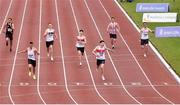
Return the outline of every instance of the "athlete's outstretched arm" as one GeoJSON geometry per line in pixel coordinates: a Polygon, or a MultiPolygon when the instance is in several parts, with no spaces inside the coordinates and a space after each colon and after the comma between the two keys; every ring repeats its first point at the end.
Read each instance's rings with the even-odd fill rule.
{"type": "Polygon", "coordinates": [[[47,35],[47,29],[46,29],[43,35],[43,37],[46,37],[47,35]]]}
{"type": "Polygon", "coordinates": [[[139,38],[140,37],[139,39],[141,39],[142,31],[143,33],[143,27],[142,29],[141,27],[140,32],[139,38]]]}
{"type": "Polygon", "coordinates": [[[18,53],[26,53],[27,52],[27,48],[26,50],[18,51],[18,53]]]}
{"type": "Polygon", "coordinates": [[[40,55],[40,52],[36,49],[35,52],[38,54],[36,55],[40,55]]]}
{"type": "Polygon", "coordinates": [[[57,39],[57,37],[58,39],[57,34],[55,30],[54,35],[55,39],[57,39]]]}
{"type": "Polygon", "coordinates": [[[84,42],[82,43],[86,44],[87,42],[86,36],[84,39],[84,42]]]}
{"type": "Polygon", "coordinates": [[[120,29],[120,27],[118,23],[117,22],[117,27],[119,31],[120,29]]]}
{"type": "Polygon", "coordinates": [[[92,53],[95,55],[96,55],[96,51],[97,47],[93,49],[92,53]]]}
{"type": "Polygon", "coordinates": [[[14,31],[15,28],[14,23],[12,23],[12,28],[14,31]]]}
{"type": "Polygon", "coordinates": [[[113,50],[107,47],[106,46],[106,50],[113,52],[113,50]]]}
{"type": "Polygon", "coordinates": [[[120,27],[118,23],[117,24],[117,29],[119,36],[120,34],[120,27]]]}
{"type": "Polygon", "coordinates": [[[148,30],[152,33],[154,33],[154,30],[151,30],[149,27],[148,30]]]}

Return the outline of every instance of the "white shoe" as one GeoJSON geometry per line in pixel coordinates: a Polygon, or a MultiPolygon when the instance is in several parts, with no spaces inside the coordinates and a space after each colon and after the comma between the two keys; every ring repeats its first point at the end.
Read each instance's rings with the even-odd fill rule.
{"type": "Polygon", "coordinates": [[[50,55],[48,52],[47,54],[48,58],[50,55]]]}
{"type": "Polygon", "coordinates": [[[146,53],[145,55],[144,53],[144,57],[147,57],[146,53]]]}
{"type": "Polygon", "coordinates": [[[33,79],[36,80],[36,76],[34,75],[33,74],[33,79]]]}
{"type": "Polygon", "coordinates": [[[112,49],[115,49],[115,45],[112,45],[112,49]]]}
{"type": "Polygon", "coordinates": [[[54,61],[53,57],[51,57],[51,61],[54,61]]]}
{"type": "Polygon", "coordinates": [[[104,75],[102,75],[102,79],[104,82],[105,78],[104,75]]]}
{"type": "Polygon", "coordinates": [[[82,63],[80,61],[80,66],[82,66],[82,63]]]}
{"type": "Polygon", "coordinates": [[[28,75],[31,76],[31,72],[29,72],[28,75]]]}

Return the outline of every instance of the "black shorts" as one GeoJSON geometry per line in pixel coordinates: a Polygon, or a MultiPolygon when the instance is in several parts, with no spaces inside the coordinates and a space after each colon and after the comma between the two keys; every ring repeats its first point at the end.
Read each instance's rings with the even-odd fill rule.
{"type": "Polygon", "coordinates": [[[54,43],[54,41],[46,41],[46,47],[49,48],[51,44],[52,46],[54,43]]]}
{"type": "Polygon", "coordinates": [[[98,68],[101,64],[105,64],[105,60],[101,60],[100,61],[98,58],[96,63],[98,68]]]}
{"type": "Polygon", "coordinates": [[[117,39],[117,35],[115,34],[109,34],[110,36],[110,38],[117,39]]]}
{"type": "Polygon", "coordinates": [[[28,64],[30,64],[34,67],[36,67],[36,61],[34,60],[28,59],[28,64]]]}
{"type": "Polygon", "coordinates": [[[145,45],[148,44],[149,40],[150,39],[141,39],[141,45],[145,45]]]}
{"type": "Polygon", "coordinates": [[[9,40],[13,40],[13,33],[9,32],[6,32],[6,38],[9,38],[9,40]]]}
{"type": "Polygon", "coordinates": [[[82,47],[77,47],[77,51],[80,51],[83,56],[84,54],[84,49],[86,48],[82,47]]]}

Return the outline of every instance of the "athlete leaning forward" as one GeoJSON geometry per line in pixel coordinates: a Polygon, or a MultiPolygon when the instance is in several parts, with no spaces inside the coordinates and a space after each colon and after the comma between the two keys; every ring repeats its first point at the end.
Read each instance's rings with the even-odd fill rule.
{"type": "Polygon", "coordinates": [[[102,39],[99,43],[100,44],[96,46],[92,52],[96,57],[96,58],[97,72],[100,68],[101,72],[101,76],[102,80],[105,80],[104,72],[105,58],[106,60],[105,56],[105,53],[107,50],[112,51],[111,49],[106,47],[105,43],[102,39]]]}
{"type": "Polygon", "coordinates": [[[33,46],[33,42],[30,42],[29,45],[29,47],[28,47],[24,50],[17,52],[20,53],[27,53],[28,63],[28,75],[33,77],[34,81],[36,78],[35,71],[36,63],[36,59],[37,57],[36,56],[40,54],[37,49],[33,46]]]}
{"type": "Polygon", "coordinates": [[[115,21],[115,17],[111,17],[111,22],[108,24],[107,31],[109,34],[111,41],[112,49],[116,48],[115,47],[116,42],[117,38],[117,35],[120,34],[120,29],[119,24],[115,21]]]}
{"type": "Polygon", "coordinates": [[[81,30],[79,30],[79,34],[76,38],[76,46],[79,58],[80,63],[79,64],[81,67],[82,63],[82,58],[84,54],[85,47],[86,41],[86,35],[85,37],[84,32],[81,28],[81,30]]]}
{"type": "Polygon", "coordinates": [[[6,42],[6,46],[8,46],[10,42],[10,52],[12,51],[13,39],[13,34],[15,27],[14,29],[14,25],[12,19],[13,18],[8,18],[7,22],[4,27],[4,31],[6,31],[3,33],[7,34],[5,36],[6,42]]]}
{"type": "Polygon", "coordinates": [[[140,40],[141,49],[142,48],[144,53],[144,57],[147,57],[148,48],[149,40],[149,32],[153,33],[154,31],[150,29],[147,27],[147,23],[145,22],[144,21],[143,26],[140,31],[140,38],[141,42],[140,40]]]}
{"type": "Polygon", "coordinates": [[[45,39],[46,37],[46,44],[47,52],[47,56],[50,57],[51,61],[54,61],[53,53],[54,39],[58,38],[57,37],[55,31],[55,29],[54,29],[52,24],[50,23],[49,22],[48,27],[45,31],[44,34],[45,39]]]}

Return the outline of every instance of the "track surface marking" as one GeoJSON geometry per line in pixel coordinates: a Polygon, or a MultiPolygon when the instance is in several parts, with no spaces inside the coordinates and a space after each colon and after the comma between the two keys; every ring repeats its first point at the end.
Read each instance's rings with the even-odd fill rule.
{"type": "Polygon", "coordinates": [[[150,48],[147,59],[143,57],[143,53],[139,45],[139,33],[133,26],[114,0],[0,0],[0,23],[1,33],[0,40],[1,44],[0,49],[0,104],[13,104],[11,103],[20,104],[180,104],[180,86],[170,73],[160,61],[154,52],[150,48]],[[108,47],[110,47],[110,41],[109,36],[106,31],[107,26],[110,21],[110,16],[114,16],[119,24],[121,29],[120,28],[121,35],[118,36],[117,46],[112,54],[110,51],[106,55],[105,76],[107,80],[103,81],[101,79],[100,73],[96,71],[96,60],[92,53],[92,51],[101,39],[104,39],[108,47]],[[36,48],[39,48],[41,54],[37,62],[36,72],[38,79],[34,80],[28,76],[27,63],[26,54],[17,54],[17,51],[25,48],[29,45],[29,41],[33,41],[36,48]],[[46,53],[45,38],[43,38],[43,33],[47,27],[48,23],[52,23],[58,37],[54,43],[54,62],[51,62],[46,53]],[[9,53],[9,48],[6,48],[5,43],[4,36],[2,32],[2,27],[8,17],[12,17],[14,21],[15,26],[13,52],[9,53]],[[78,33],[78,29],[83,29],[87,39],[87,43],[85,57],[83,60],[83,64],[80,68],[76,48],[75,49],[76,36],[78,33]]]}
{"type": "MultiPolygon", "coordinates": [[[[12,102],[16,104],[32,104],[30,103],[38,104],[42,103],[42,101],[39,96],[39,93],[37,92],[37,88],[36,86],[32,87],[26,86],[21,86],[20,83],[26,83],[26,82],[32,85],[38,85],[36,84],[38,83],[28,76],[28,70],[27,66],[20,66],[16,66],[16,63],[21,62],[23,61],[17,60],[16,59],[16,58],[24,56],[25,57],[28,55],[24,54],[17,54],[17,51],[26,49],[29,44],[29,41],[33,41],[36,48],[38,47],[38,42],[39,20],[39,1],[26,0],[22,0],[20,1],[16,1],[16,3],[23,3],[21,4],[25,6],[18,6],[21,7],[25,7],[21,10],[23,10],[23,17],[20,24],[21,24],[20,29],[17,45],[15,53],[15,60],[14,60],[11,74],[12,78],[10,80],[9,91],[10,97],[12,102]],[[30,93],[37,93],[35,94],[29,95],[25,95],[30,93]]],[[[27,62],[24,62],[26,65],[27,65],[27,62]]],[[[25,60],[27,61],[27,59],[25,60]]]]}
{"type": "MultiPolygon", "coordinates": [[[[1,6],[0,13],[1,13],[0,20],[0,27],[1,25],[0,30],[0,35],[1,33],[0,38],[0,43],[1,41],[4,46],[0,46],[0,58],[2,58],[6,55],[5,52],[8,52],[3,50],[4,48],[5,50],[5,40],[4,42],[5,37],[4,39],[5,34],[3,34],[3,27],[6,21],[7,17],[9,14],[9,12],[12,6],[12,0],[0,0],[0,8],[1,6]]],[[[9,76],[4,77],[6,76],[4,75],[8,72],[10,71],[6,69],[8,68],[0,67],[0,70],[7,70],[7,72],[6,73],[4,72],[0,73],[0,102],[7,103],[9,103],[10,102],[9,97],[5,98],[2,97],[7,96],[8,92],[6,91],[7,89],[8,88],[3,86],[5,82],[5,81],[9,79],[9,76]]],[[[7,64],[7,62],[4,62],[0,61],[1,64],[7,64]]],[[[9,64],[9,61],[8,62],[9,64]]]]}
{"type": "MultiPolygon", "coordinates": [[[[74,103],[70,98],[67,93],[65,87],[63,71],[62,62],[60,63],[55,63],[62,60],[61,59],[61,58],[55,58],[53,63],[49,60],[51,59],[47,57],[45,41],[45,39],[43,36],[45,29],[46,29],[49,22],[52,23],[58,37],[58,28],[56,16],[56,11],[55,6],[56,8],[55,1],[56,0],[43,0],[42,13],[42,22],[41,43],[41,56],[43,56],[46,58],[42,59],[41,58],[40,67],[40,90],[42,95],[44,99],[47,104],[70,104],[74,103]],[[57,91],[55,94],[54,91],[57,91]],[[55,97],[56,98],[51,98],[51,97],[55,97]]],[[[60,41],[59,37],[54,43],[54,56],[59,56],[61,57],[61,50],[59,44],[59,39],[60,41]]]]}

